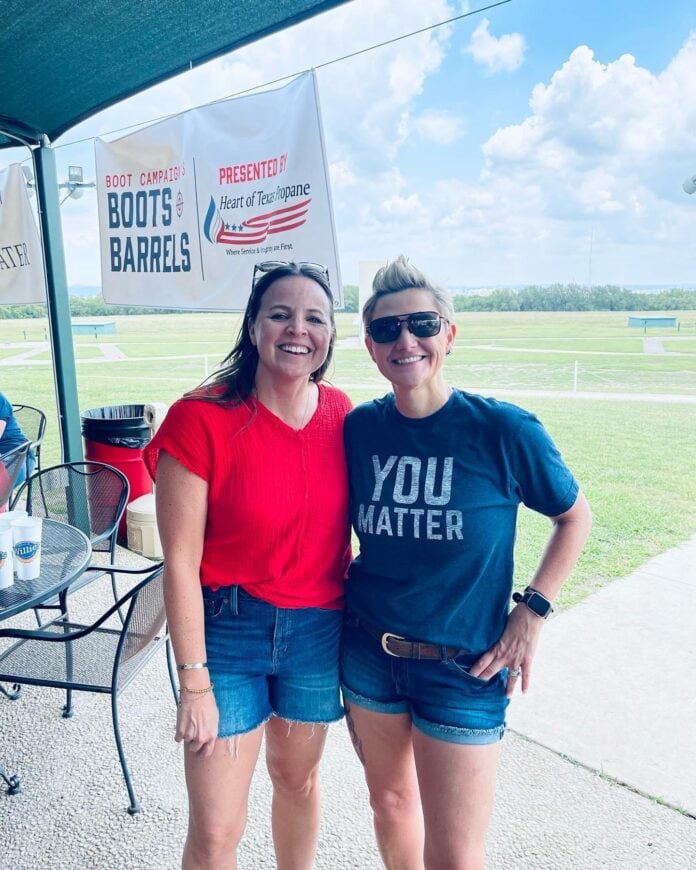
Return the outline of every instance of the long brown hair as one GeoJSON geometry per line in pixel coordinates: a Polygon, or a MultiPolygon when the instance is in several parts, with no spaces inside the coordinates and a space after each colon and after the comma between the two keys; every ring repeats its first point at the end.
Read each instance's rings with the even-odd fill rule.
{"type": "Polygon", "coordinates": [[[334,302],[327,274],[312,264],[288,262],[261,274],[260,278],[254,282],[235,343],[218,370],[214,373],[198,388],[187,395],[192,398],[204,398],[214,402],[241,404],[253,393],[259,357],[256,346],[251,341],[250,328],[258,315],[264,294],[274,282],[284,277],[301,276],[311,279],[320,286],[328,298],[332,331],[327,356],[322,365],[310,375],[310,379],[317,383],[322,380],[331,363],[336,335],[334,316],[334,302]]]}

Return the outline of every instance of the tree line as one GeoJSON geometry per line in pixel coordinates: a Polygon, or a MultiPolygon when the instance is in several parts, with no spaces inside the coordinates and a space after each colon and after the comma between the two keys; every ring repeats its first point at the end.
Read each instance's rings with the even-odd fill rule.
{"type": "Polygon", "coordinates": [[[696,291],[677,288],[651,293],[642,293],[611,285],[598,285],[590,287],[576,284],[555,284],[548,286],[528,286],[519,290],[497,289],[488,294],[472,295],[454,295],[455,311],[641,311],[696,310],[696,291]]]}
{"type": "MultiPolygon", "coordinates": [[[[696,291],[678,288],[652,293],[642,293],[611,285],[598,285],[590,287],[576,284],[554,284],[547,286],[528,286],[518,290],[499,288],[488,294],[454,295],[454,307],[457,312],[474,311],[648,311],[696,310],[696,291]]],[[[174,309],[151,308],[108,304],[100,297],[70,296],[70,315],[87,317],[125,315],[190,313],[174,309]]],[[[0,319],[46,318],[46,306],[39,304],[0,305],[0,319]]],[[[358,310],[358,286],[347,284],[344,288],[344,311],[355,314],[358,310]]]]}

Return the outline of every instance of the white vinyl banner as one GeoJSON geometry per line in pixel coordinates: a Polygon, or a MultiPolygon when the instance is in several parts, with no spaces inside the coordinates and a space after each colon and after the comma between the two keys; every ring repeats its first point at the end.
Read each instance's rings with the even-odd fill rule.
{"type": "Polygon", "coordinates": [[[242,310],[248,300],[255,263],[271,261],[308,261],[326,265],[337,307],[343,303],[329,185],[315,76],[309,71],[282,88],[197,108],[110,143],[99,140],[95,143],[98,193],[103,297],[110,303],[186,309],[242,310]]]}
{"type": "Polygon", "coordinates": [[[38,230],[26,188],[23,172],[19,164],[11,164],[6,171],[0,173],[0,304],[13,304],[42,303],[46,300],[43,254],[38,230]]]}

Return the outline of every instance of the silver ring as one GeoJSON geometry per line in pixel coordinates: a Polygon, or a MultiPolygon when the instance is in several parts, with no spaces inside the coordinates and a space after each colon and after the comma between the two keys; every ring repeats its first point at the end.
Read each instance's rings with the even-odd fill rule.
{"type": "Polygon", "coordinates": [[[517,667],[513,668],[510,668],[508,674],[510,677],[517,678],[521,675],[522,671],[521,667],[517,667]]]}

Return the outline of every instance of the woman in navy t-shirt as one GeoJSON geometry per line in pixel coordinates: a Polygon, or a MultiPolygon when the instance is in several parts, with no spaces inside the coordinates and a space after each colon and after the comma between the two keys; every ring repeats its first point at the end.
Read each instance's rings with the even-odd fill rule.
{"type": "Polygon", "coordinates": [[[497,765],[508,700],[520,678],[523,692],[528,687],[535,648],[551,603],[577,560],[590,528],[590,511],[577,483],[537,417],[515,406],[448,387],[442,367],[456,334],[452,303],[445,292],[401,257],[378,272],[363,313],[368,351],[382,374],[391,381],[393,393],[355,408],[346,418],[344,437],[349,470],[352,524],[360,540],[360,553],[349,568],[341,667],[346,716],[355,747],[365,769],[380,852],[388,868],[456,867],[483,868],[486,831],[493,805],[497,765]],[[550,518],[553,529],[526,593],[513,596],[517,604],[510,612],[516,519],[520,503],[550,518]]]}

